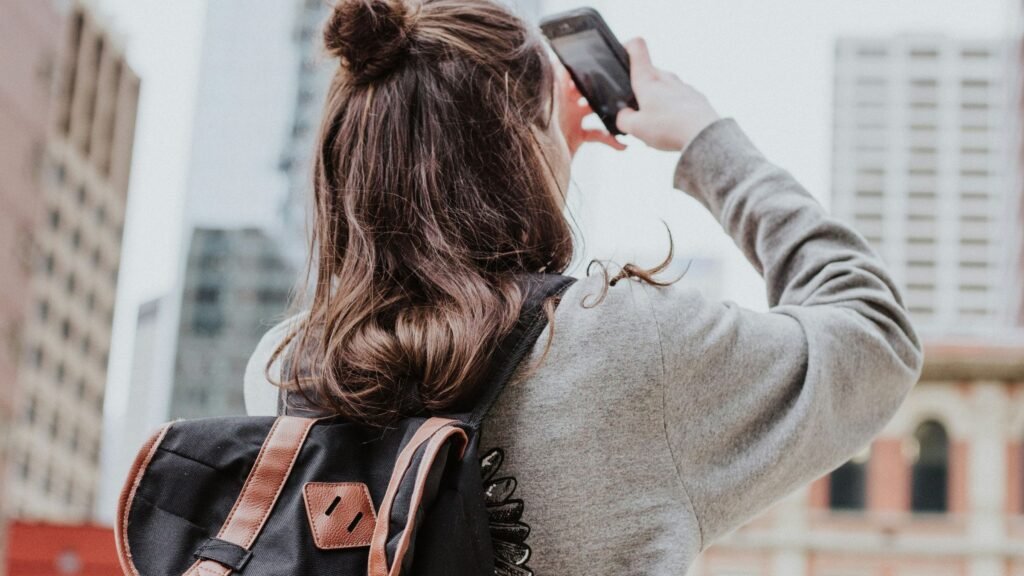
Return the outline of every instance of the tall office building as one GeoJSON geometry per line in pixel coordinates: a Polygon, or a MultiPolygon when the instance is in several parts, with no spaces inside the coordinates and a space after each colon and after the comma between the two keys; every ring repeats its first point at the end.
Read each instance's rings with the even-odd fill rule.
{"type": "Polygon", "coordinates": [[[48,120],[61,21],[58,13],[51,2],[35,0],[7,0],[0,3],[4,16],[0,20],[0,392],[0,470],[2,470],[19,360],[23,348],[22,331],[33,264],[32,233],[41,212],[43,165],[49,125],[48,120]]]}
{"type": "MultiPolygon", "coordinates": [[[[95,515],[109,522],[121,484],[120,471],[152,430],[173,416],[215,415],[240,412],[244,361],[271,320],[285,312],[284,299],[272,313],[258,314],[252,299],[267,298],[265,290],[252,275],[265,273],[262,261],[249,255],[267,249],[266,234],[274,235],[274,248],[283,243],[277,235],[281,226],[280,207],[287,190],[287,180],[280,170],[281,145],[288,130],[292,107],[295,59],[292,36],[294,13],[292,3],[279,0],[220,0],[204,3],[203,34],[195,108],[193,114],[184,212],[181,226],[183,247],[175,284],[157,304],[145,304],[139,311],[132,376],[121,396],[129,413],[110,415],[104,435],[109,441],[104,448],[105,472],[95,515]],[[238,270],[237,277],[216,276],[209,263],[214,257],[201,256],[214,241],[212,229],[223,230],[230,253],[221,253],[226,269],[238,270]],[[225,321],[217,329],[217,337],[193,331],[212,328],[192,319],[196,312],[215,308],[223,312],[225,321]],[[235,234],[241,228],[258,228],[266,233],[235,234]],[[196,281],[214,282],[197,291],[196,281]],[[239,269],[236,265],[256,266],[254,270],[239,269]],[[251,319],[237,317],[248,313],[255,314],[251,319]],[[243,283],[250,292],[239,292],[243,283]]],[[[295,273],[280,267],[282,277],[267,281],[271,289],[295,282],[295,273]]]]}
{"type": "Polygon", "coordinates": [[[171,316],[169,309],[170,298],[166,296],[143,303],[138,309],[129,385],[124,405],[128,407],[122,414],[115,410],[107,410],[104,430],[100,484],[94,507],[94,520],[113,525],[121,489],[139,448],[155,429],[170,419],[170,406],[173,366],[173,344],[176,332],[176,318],[171,316]]]}
{"type": "Polygon", "coordinates": [[[318,134],[324,103],[330,82],[339,64],[326,56],[321,39],[323,25],[330,13],[331,5],[320,0],[295,0],[295,21],[293,34],[294,54],[297,60],[297,82],[291,123],[280,164],[288,179],[288,192],[281,207],[281,214],[284,225],[282,236],[284,254],[294,268],[299,269],[305,266],[308,255],[309,222],[312,205],[312,165],[315,140],[318,134]]]}
{"type": "Polygon", "coordinates": [[[1019,226],[1020,190],[1016,188],[1016,138],[1013,126],[1018,110],[1013,98],[1015,87],[1008,74],[1017,58],[1011,43],[996,41],[964,41],[943,37],[905,35],[893,38],[844,39],[837,43],[836,60],[833,202],[833,214],[854,224],[887,262],[904,291],[907,308],[925,336],[982,336],[1014,325],[1019,294],[1013,293],[1020,255],[1019,226]]]}
{"type": "Polygon", "coordinates": [[[57,88],[43,161],[43,217],[33,232],[36,265],[32,273],[23,334],[23,353],[19,371],[16,414],[12,422],[7,493],[8,514],[70,522],[88,517],[96,488],[104,395],[127,190],[140,82],[107,30],[81,3],[73,2],[68,12],[62,48],[55,62],[57,88]]]}
{"type": "Polygon", "coordinates": [[[263,334],[284,316],[294,276],[273,238],[260,229],[250,228],[233,230],[198,228],[193,233],[189,249],[174,368],[174,380],[169,417],[174,418],[190,418],[244,414],[243,377],[248,360],[263,334]]]}

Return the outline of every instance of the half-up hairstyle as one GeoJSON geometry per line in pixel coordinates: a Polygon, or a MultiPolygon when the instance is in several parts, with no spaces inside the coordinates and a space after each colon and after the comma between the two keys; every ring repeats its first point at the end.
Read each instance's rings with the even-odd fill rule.
{"type": "Polygon", "coordinates": [[[563,272],[573,255],[573,235],[551,188],[553,179],[534,132],[552,121],[553,71],[540,35],[498,2],[487,0],[340,0],[326,26],[324,39],[327,50],[341,61],[330,87],[314,165],[315,211],[312,239],[315,285],[307,316],[275,351],[271,364],[284,354],[292,359],[280,385],[304,395],[316,407],[361,423],[384,426],[420,407],[434,413],[459,409],[472,401],[496,344],[515,324],[524,297],[514,278],[524,272],[563,272]]]}

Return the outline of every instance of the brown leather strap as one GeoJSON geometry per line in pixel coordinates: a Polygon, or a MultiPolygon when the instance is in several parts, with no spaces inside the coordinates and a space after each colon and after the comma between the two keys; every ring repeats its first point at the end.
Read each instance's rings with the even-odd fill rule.
{"type": "MultiPolygon", "coordinates": [[[[399,454],[394,467],[386,493],[377,516],[378,520],[374,531],[369,555],[368,576],[389,576],[386,554],[391,509],[399,488],[417,450],[440,430],[453,425],[457,421],[433,417],[424,422],[399,454]]],[[[429,468],[424,453],[424,458],[421,462],[421,471],[425,465],[429,468]]],[[[461,429],[453,428],[459,432],[465,437],[465,433],[461,429]]]]}
{"type": "Polygon", "coordinates": [[[122,570],[126,575],[140,576],[133,562],[128,539],[128,521],[133,501],[140,485],[145,472],[172,424],[167,423],[149,437],[144,445],[138,452],[119,498],[116,520],[116,531],[117,537],[115,542],[122,570]]]}
{"type": "MultiPolygon", "coordinates": [[[[266,439],[239,496],[219,533],[217,538],[248,550],[259,535],[276,502],[303,445],[310,429],[317,420],[313,419],[284,416],[277,418],[266,439]]],[[[211,560],[200,559],[186,572],[184,576],[229,576],[231,569],[211,560]]]]}
{"type": "Polygon", "coordinates": [[[461,459],[468,441],[467,435],[461,428],[453,427],[446,427],[430,438],[418,469],[413,493],[411,499],[408,518],[400,540],[396,549],[389,576],[399,576],[401,567],[416,525],[416,519],[423,496],[427,478],[430,473],[438,453],[447,446],[448,442],[454,437],[460,448],[459,458],[461,459]]]}

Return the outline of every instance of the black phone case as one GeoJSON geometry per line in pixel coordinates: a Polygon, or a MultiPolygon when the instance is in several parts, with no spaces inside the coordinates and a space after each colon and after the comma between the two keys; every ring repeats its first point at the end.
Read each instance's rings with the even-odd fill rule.
{"type": "MultiPolygon", "coordinates": [[[[621,43],[615,36],[599,12],[589,6],[556,14],[543,18],[540,23],[541,30],[548,39],[559,37],[558,28],[565,21],[584,20],[588,25],[574,29],[573,33],[589,28],[596,30],[602,37],[626,71],[628,77],[630,70],[629,57],[627,52],[621,43]]],[[[559,59],[569,72],[574,83],[593,108],[593,101],[583,88],[583,84],[577,76],[570,65],[561,59],[556,50],[555,52],[559,59]]],[[[617,135],[622,135],[616,124],[616,117],[598,114],[610,134],[617,135]]],[[[634,109],[638,108],[635,96],[631,94],[628,106],[634,109]]]]}

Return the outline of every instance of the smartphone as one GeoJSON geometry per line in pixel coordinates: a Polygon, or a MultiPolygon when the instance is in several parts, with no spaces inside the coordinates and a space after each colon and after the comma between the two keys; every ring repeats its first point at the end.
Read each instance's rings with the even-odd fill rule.
{"type": "Polygon", "coordinates": [[[592,8],[586,7],[543,18],[540,23],[542,31],[557,56],[569,72],[575,84],[612,135],[623,134],[616,126],[616,118],[619,111],[625,107],[638,108],[631,85],[628,53],[611,31],[600,14],[592,8]]]}

